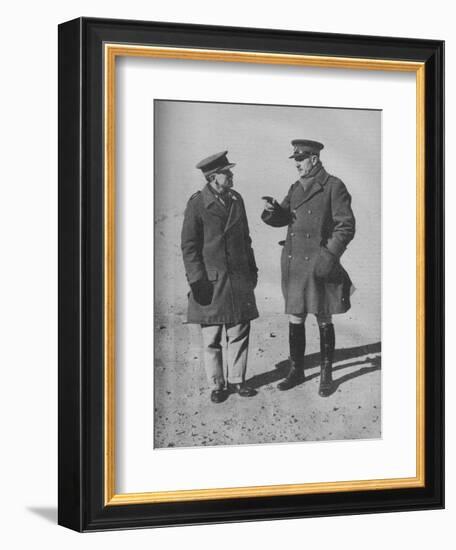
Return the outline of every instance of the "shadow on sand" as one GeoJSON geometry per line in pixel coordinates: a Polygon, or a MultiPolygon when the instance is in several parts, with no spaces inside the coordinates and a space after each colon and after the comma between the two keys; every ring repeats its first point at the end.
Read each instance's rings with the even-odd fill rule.
{"type": "MultiPolygon", "coordinates": [[[[381,369],[381,341],[373,344],[335,350],[333,363],[353,359],[354,361],[333,367],[333,374],[340,370],[360,365],[370,364],[370,367],[365,366],[353,372],[344,375],[338,378],[334,377],[334,381],[331,393],[333,393],[343,384],[355,378],[381,369]],[[369,354],[378,354],[372,357],[363,357],[369,354]]],[[[285,360],[276,364],[274,369],[254,376],[247,381],[248,385],[255,389],[277,382],[286,377],[289,367],[289,361],[285,360]]],[[[305,372],[310,369],[320,366],[320,353],[313,353],[315,354],[306,355],[304,364],[305,372]]],[[[319,371],[306,376],[300,385],[320,376],[319,371]]]]}

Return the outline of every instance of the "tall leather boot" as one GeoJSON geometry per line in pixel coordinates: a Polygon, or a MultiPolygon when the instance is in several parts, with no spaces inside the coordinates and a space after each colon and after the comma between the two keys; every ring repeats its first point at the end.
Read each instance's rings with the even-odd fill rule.
{"type": "Polygon", "coordinates": [[[297,324],[289,323],[289,337],[290,359],[290,368],[286,378],[277,385],[277,388],[282,391],[288,390],[296,386],[304,380],[304,356],[306,343],[305,330],[304,324],[297,324]]]}
{"type": "Polygon", "coordinates": [[[321,366],[319,393],[322,398],[331,395],[333,388],[332,371],[332,367],[335,344],[335,336],[334,325],[331,323],[326,323],[319,326],[320,334],[321,366]]]}

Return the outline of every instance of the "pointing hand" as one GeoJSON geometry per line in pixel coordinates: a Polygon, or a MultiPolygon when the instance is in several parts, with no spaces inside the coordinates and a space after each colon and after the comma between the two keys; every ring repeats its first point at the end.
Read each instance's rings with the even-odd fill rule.
{"type": "Polygon", "coordinates": [[[273,212],[276,207],[277,203],[277,201],[272,197],[268,196],[264,196],[260,198],[265,201],[264,204],[264,210],[268,211],[269,212],[273,212]]]}

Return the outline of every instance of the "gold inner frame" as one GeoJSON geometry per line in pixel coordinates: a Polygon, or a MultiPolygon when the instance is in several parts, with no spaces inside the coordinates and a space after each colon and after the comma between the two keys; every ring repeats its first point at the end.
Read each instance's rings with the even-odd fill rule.
{"type": "Polygon", "coordinates": [[[387,489],[425,487],[424,411],[425,303],[424,285],[425,267],[425,146],[424,139],[425,117],[425,70],[424,63],[400,61],[248,52],[110,44],[104,44],[104,53],[104,327],[104,487],[105,505],[120,505],[254,497],[387,489]],[[115,180],[116,60],[119,56],[160,58],[289,65],[326,68],[412,72],[416,74],[416,243],[417,260],[416,265],[416,438],[416,477],[258,486],[116,494],[115,489],[115,262],[115,180]]]}

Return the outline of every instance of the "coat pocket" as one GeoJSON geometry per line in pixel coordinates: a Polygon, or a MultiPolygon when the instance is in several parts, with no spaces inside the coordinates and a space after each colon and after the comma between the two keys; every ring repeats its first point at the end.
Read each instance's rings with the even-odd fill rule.
{"type": "Polygon", "coordinates": [[[317,257],[314,269],[314,275],[319,279],[328,279],[332,275],[334,275],[335,270],[338,263],[337,257],[324,247],[321,247],[318,257],[317,257]]]}

